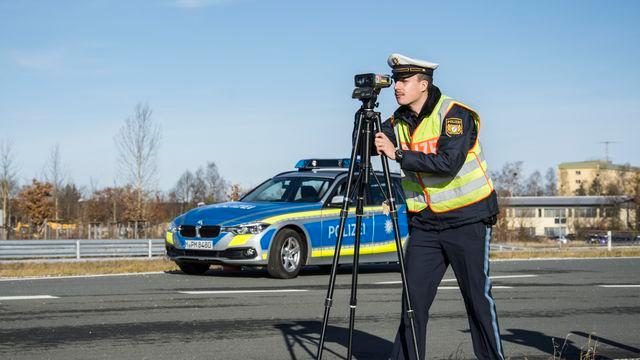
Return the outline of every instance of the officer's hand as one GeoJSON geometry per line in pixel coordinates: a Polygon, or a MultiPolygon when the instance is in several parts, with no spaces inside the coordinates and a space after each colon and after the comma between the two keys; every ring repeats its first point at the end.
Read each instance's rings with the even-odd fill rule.
{"type": "Polygon", "coordinates": [[[390,160],[395,160],[395,148],[393,144],[384,133],[378,132],[375,137],[375,144],[378,155],[382,154],[386,155],[390,160]]]}

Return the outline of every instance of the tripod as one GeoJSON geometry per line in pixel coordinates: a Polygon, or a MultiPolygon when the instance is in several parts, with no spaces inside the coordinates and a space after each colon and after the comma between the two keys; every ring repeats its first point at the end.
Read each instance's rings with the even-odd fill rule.
{"type": "MultiPolygon", "coordinates": [[[[348,341],[348,360],[352,359],[352,345],[355,314],[357,303],[357,288],[359,257],[365,189],[369,183],[371,174],[375,177],[371,165],[371,147],[372,133],[381,129],[381,122],[380,113],[374,111],[380,88],[371,88],[366,91],[356,88],[352,97],[362,100],[362,106],[355,114],[355,140],[351,152],[346,191],[340,214],[340,219],[325,305],[324,316],[316,358],[318,360],[322,359],[327,325],[332,304],[337,270],[343,237],[344,228],[349,212],[349,204],[354,190],[356,198],[356,222],[350,302],[350,311],[348,341]],[[356,167],[359,167],[358,178],[355,184],[355,189],[352,189],[356,167]],[[359,155],[360,162],[356,161],[359,155]]],[[[401,276],[407,309],[407,313],[410,323],[416,359],[419,359],[413,309],[411,303],[407,284],[403,250],[399,232],[398,217],[389,169],[388,157],[381,155],[384,179],[387,185],[387,192],[385,196],[389,206],[394,233],[397,253],[401,270],[401,276]]]]}

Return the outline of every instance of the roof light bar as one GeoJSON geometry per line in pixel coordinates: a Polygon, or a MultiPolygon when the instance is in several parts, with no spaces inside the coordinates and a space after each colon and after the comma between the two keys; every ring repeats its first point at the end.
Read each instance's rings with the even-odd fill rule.
{"type": "Polygon", "coordinates": [[[332,168],[348,168],[350,164],[350,159],[302,159],[304,160],[299,160],[295,166],[299,171],[303,171],[315,169],[332,168]]]}

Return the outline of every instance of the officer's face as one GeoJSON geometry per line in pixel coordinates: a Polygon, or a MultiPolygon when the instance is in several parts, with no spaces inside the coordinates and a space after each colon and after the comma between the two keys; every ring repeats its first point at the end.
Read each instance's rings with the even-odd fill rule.
{"type": "Polygon", "coordinates": [[[410,105],[420,100],[426,92],[428,83],[424,80],[420,80],[417,75],[414,75],[403,79],[399,79],[395,81],[395,87],[394,85],[396,99],[399,105],[410,105]]]}

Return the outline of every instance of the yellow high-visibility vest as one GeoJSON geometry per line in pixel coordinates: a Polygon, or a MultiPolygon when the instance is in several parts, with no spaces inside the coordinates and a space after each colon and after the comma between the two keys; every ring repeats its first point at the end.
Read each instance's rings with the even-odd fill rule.
{"type": "MultiPolygon", "coordinates": [[[[465,105],[455,101],[449,97],[442,95],[431,114],[423,119],[411,135],[409,125],[403,121],[398,121],[392,118],[396,138],[404,150],[420,151],[426,154],[434,154],[437,150],[437,144],[442,132],[442,127],[445,116],[454,105],[458,105],[470,111],[477,127],[476,141],[467,154],[464,165],[453,177],[421,172],[404,171],[402,185],[406,195],[408,212],[420,212],[429,206],[433,212],[439,213],[454,210],[480,201],[488,197],[493,190],[493,184],[487,172],[487,164],[478,139],[480,132],[480,119],[477,113],[465,105]]],[[[471,131],[470,128],[463,131],[471,131]]]]}

